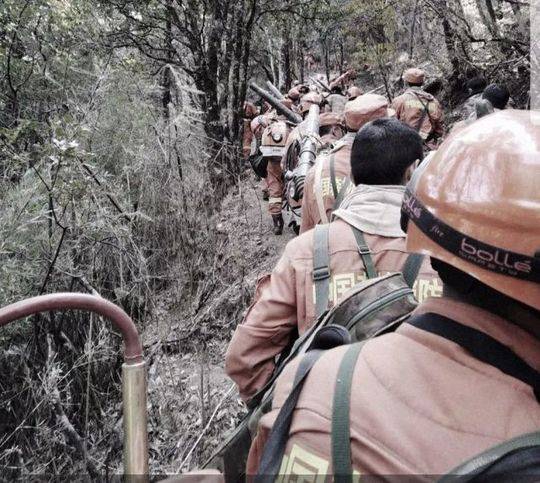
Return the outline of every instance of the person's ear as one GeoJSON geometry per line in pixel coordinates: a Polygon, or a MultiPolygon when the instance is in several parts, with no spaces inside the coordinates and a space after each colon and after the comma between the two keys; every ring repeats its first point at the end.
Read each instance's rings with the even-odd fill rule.
{"type": "Polygon", "coordinates": [[[403,183],[405,185],[407,185],[411,178],[414,171],[419,165],[421,161],[422,160],[418,159],[415,162],[408,167],[405,173],[403,183]]]}

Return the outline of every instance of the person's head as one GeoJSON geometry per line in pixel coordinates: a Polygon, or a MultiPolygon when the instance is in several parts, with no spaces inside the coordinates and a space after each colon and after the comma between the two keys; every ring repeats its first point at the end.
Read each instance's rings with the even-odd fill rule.
{"type": "Polygon", "coordinates": [[[364,184],[371,185],[398,185],[404,183],[409,169],[415,161],[423,159],[423,145],[421,137],[415,130],[394,118],[384,118],[372,121],[363,126],[357,133],[354,140],[351,153],[351,172],[354,185],[364,184]]]}
{"type": "Polygon", "coordinates": [[[334,94],[342,94],[342,88],[339,84],[337,85],[333,85],[331,88],[331,93],[334,94]]]}
{"type": "Polygon", "coordinates": [[[252,132],[255,136],[259,136],[262,132],[262,131],[268,124],[266,118],[262,115],[260,115],[256,117],[251,121],[250,126],[252,132]]]}
{"type": "Polygon", "coordinates": [[[514,305],[540,312],[540,191],[537,186],[540,175],[540,113],[525,111],[502,111],[481,119],[448,138],[431,158],[423,163],[413,175],[404,198],[402,226],[407,231],[407,251],[431,255],[433,267],[440,273],[441,279],[457,293],[468,295],[477,304],[491,307],[514,300],[514,305]]]}
{"type": "Polygon", "coordinates": [[[389,108],[387,99],[383,96],[376,94],[364,94],[345,104],[343,115],[346,128],[349,132],[356,132],[364,125],[373,120],[385,117],[394,117],[395,111],[389,108]]]}
{"type": "Polygon", "coordinates": [[[425,72],[418,68],[411,68],[406,70],[403,74],[402,78],[405,84],[409,86],[422,86],[424,82],[425,76],[425,72]]]}
{"type": "Polygon", "coordinates": [[[510,97],[510,94],[506,86],[497,84],[491,84],[485,88],[482,94],[482,97],[490,102],[494,108],[500,110],[505,109],[510,97]]]}
{"type": "Polygon", "coordinates": [[[323,143],[330,142],[330,141],[340,139],[345,133],[342,116],[336,113],[332,112],[322,112],[319,117],[319,134],[323,143]]]}
{"type": "Polygon", "coordinates": [[[257,115],[258,111],[257,107],[251,102],[247,101],[245,101],[243,107],[243,114],[245,119],[253,119],[257,115]]]}
{"type": "Polygon", "coordinates": [[[487,82],[485,78],[480,76],[476,76],[466,82],[465,86],[467,95],[470,96],[481,93],[487,87],[487,82]]]}
{"type": "Polygon", "coordinates": [[[288,91],[287,96],[289,98],[294,102],[298,101],[300,98],[300,92],[297,87],[293,87],[288,91]]]}

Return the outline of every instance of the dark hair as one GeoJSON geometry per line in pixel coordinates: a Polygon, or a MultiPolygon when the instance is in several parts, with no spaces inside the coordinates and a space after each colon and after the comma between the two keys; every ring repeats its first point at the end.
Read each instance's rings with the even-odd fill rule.
{"type": "Polygon", "coordinates": [[[470,95],[474,95],[480,93],[485,89],[487,85],[487,80],[483,77],[478,76],[469,80],[465,85],[468,91],[469,96],[470,95]]]}
{"type": "Polygon", "coordinates": [[[331,93],[338,94],[342,94],[342,89],[340,85],[336,85],[331,87],[331,93]]]}
{"type": "Polygon", "coordinates": [[[482,95],[483,98],[488,100],[497,109],[504,109],[509,101],[510,95],[509,91],[507,87],[503,85],[491,84],[485,88],[482,95]]]}
{"type": "Polygon", "coordinates": [[[492,288],[465,272],[437,258],[431,257],[431,263],[432,267],[438,274],[444,285],[450,287],[468,302],[509,320],[513,307],[518,306],[528,312],[532,312],[536,317],[540,316],[540,311],[529,306],[519,301],[492,288]]]}
{"type": "Polygon", "coordinates": [[[417,160],[423,158],[423,150],[422,139],[416,131],[405,124],[393,118],[383,118],[371,122],[362,127],[357,133],[354,140],[351,153],[351,169],[353,181],[356,185],[360,184],[377,185],[397,185],[403,182],[407,168],[417,160]]]}

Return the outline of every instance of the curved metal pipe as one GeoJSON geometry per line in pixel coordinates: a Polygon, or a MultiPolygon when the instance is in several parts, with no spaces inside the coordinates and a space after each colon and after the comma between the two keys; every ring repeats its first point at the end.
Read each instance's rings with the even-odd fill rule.
{"type": "Polygon", "coordinates": [[[129,316],[119,307],[103,298],[88,294],[72,293],[58,293],[38,296],[14,303],[0,309],[0,327],[19,319],[42,312],[58,310],[85,310],[94,312],[110,320],[121,333],[124,341],[124,359],[127,364],[135,364],[143,360],[142,345],[135,325],[129,316]]]}
{"type": "Polygon", "coordinates": [[[118,306],[98,296],[76,293],[59,293],[38,296],[12,304],[0,309],[0,327],[22,318],[42,312],[57,310],[84,310],[96,313],[110,320],[121,333],[124,341],[124,362],[122,369],[123,415],[124,439],[124,473],[130,477],[145,482],[148,478],[147,398],[146,363],[143,358],[142,346],[137,329],[131,318],[118,306]]]}
{"type": "Polygon", "coordinates": [[[302,117],[298,114],[294,112],[289,109],[271,94],[254,83],[253,82],[249,84],[250,88],[262,98],[268,102],[278,113],[286,117],[290,121],[295,124],[302,122],[302,117]]]}

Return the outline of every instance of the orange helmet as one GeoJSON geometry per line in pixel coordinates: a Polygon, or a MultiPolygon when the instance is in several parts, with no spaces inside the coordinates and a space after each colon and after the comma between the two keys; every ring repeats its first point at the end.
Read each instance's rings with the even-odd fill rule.
{"type": "Polygon", "coordinates": [[[299,106],[299,110],[301,114],[308,112],[312,104],[316,104],[320,105],[322,102],[322,96],[316,92],[311,91],[304,95],[300,100],[299,106]]]}
{"type": "Polygon", "coordinates": [[[540,112],[520,111],[501,111],[486,116],[448,138],[424,166],[425,161],[413,176],[405,194],[402,210],[407,221],[407,251],[428,254],[474,277],[495,290],[538,310],[540,306],[540,112]]]}
{"type": "Polygon", "coordinates": [[[331,112],[324,112],[319,114],[319,128],[324,127],[337,125],[339,126],[343,124],[343,119],[341,115],[337,113],[331,112]]]}
{"type": "Polygon", "coordinates": [[[395,111],[389,108],[387,99],[383,96],[376,94],[364,94],[351,101],[347,102],[345,105],[343,114],[346,127],[350,131],[357,131],[364,125],[373,120],[385,117],[391,117],[395,115],[395,111]]]}
{"type": "Polygon", "coordinates": [[[287,96],[290,99],[294,101],[297,101],[300,97],[300,92],[297,87],[293,87],[288,91],[287,96]]]}
{"type": "Polygon", "coordinates": [[[347,89],[347,97],[350,102],[363,94],[363,92],[359,87],[355,86],[352,86],[347,89]]]}

